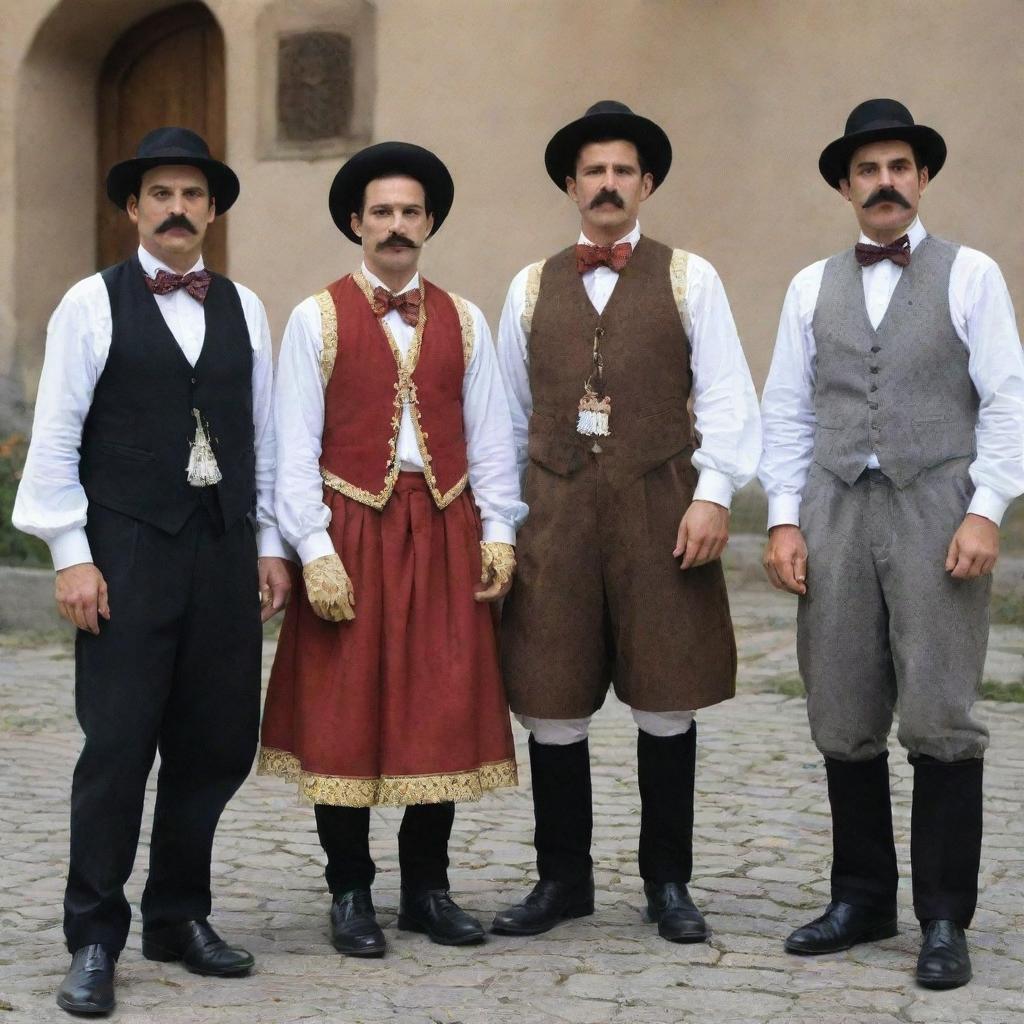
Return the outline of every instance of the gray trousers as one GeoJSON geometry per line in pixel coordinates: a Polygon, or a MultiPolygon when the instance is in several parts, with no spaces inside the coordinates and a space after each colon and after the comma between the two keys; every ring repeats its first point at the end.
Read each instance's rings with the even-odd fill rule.
{"type": "Polygon", "coordinates": [[[898,490],[879,470],[867,470],[851,486],[817,464],[812,464],[799,512],[808,550],[807,594],[798,601],[798,663],[808,694],[808,713],[814,744],[828,757],[849,761],[868,760],[884,752],[897,702],[899,717],[898,740],[910,753],[948,762],[983,757],[989,732],[970,713],[981,682],[988,637],[991,576],[970,580],[954,580],[944,568],[948,545],[965,515],[973,488],[967,471],[971,459],[956,459],[921,473],[906,487],[898,490]]]}

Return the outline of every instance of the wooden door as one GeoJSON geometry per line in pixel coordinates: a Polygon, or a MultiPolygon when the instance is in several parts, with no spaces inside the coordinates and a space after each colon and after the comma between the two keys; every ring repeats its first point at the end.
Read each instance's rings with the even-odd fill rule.
{"type": "MultiPolygon", "coordinates": [[[[188,128],[204,137],[214,158],[224,159],[226,134],[225,125],[224,46],[222,32],[207,7],[201,3],[185,3],[154,14],[130,28],[114,45],[106,59],[100,76],[98,106],[98,227],[97,262],[100,269],[123,260],[138,248],[138,234],[123,210],[118,211],[105,195],[105,181],[108,170],[117,162],[132,157],[141,138],[155,127],[173,125],[188,128]]],[[[205,265],[223,273],[227,271],[226,224],[219,216],[207,232],[204,248],[205,265]]]]}

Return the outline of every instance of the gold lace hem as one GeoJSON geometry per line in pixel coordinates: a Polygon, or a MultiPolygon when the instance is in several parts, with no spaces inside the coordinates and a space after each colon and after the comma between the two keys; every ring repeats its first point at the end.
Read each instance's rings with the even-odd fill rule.
{"type": "Polygon", "coordinates": [[[314,296],[320,311],[322,344],[320,364],[322,382],[325,390],[330,381],[336,361],[338,342],[338,332],[336,307],[333,299],[329,291],[325,290],[314,296]]]}
{"type": "Polygon", "coordinates": [[[257,774],[277,776],[298,785],[300,797],[308,802],[353,807],[386,806],[403,806],[411,804],[476,801],[488,790],[518,786],[518,775],[516,761],[512,759],[481,765],[478,769],[455,773],[409,776],[386,776],[375,778],[358,778],[323,775],[305,772],[298,758],[286,751],[270,747],[260,746],[257,774]]]}

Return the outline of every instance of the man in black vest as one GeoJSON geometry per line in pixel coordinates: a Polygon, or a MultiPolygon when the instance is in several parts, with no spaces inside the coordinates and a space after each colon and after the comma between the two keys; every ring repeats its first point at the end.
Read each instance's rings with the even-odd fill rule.
{"type": "Polygon", "coordinates": [[[774,586],[799,594],[798,652],[813,740],[824,756],[833,826],[832,898],[823,915],[789,935],[785,949],[800,955],[829,953],[896,935],[898,872],[890,806],[887,738],[899,701],[899,738],[914,769],[911,851],[914,911],[924,933],[915,977],[926,988],[956,988],[972,977],[965,933],[976,907],[982,831],[982,770],[988,730],[971,715],[985,662],[991,572],[999,552],[998,524],[1009,502],[1024,491],[1024,363],[1009,295],[997,265],[983,253],[929,235],[917,217],[918,199],[946,161],[946,143],[893,99],[874,99],[861,104],[850,114],[844,135],[825,148],[818,163],[822,177],[851,204],[862,233],[857,245],[798,273],[787,294],[763,404],[765,450],[759,473],[769,497],[769,536],[764,565],[774,586]]]}
{"type": "Polygon", "coordinates": [[[134,158],[112,168],[106,192],[139,229],[140,248],[130,259],[73,286],[50,320],[31,445],[13,516],[14,525],[47,541],[57,570],[56,598],[60,612],[76,627],[76,712],[86,737],[72,785],[70,862],[63,923],[73,963],[57,994],[58,1005],[72,1013],[105,1013],[114,1006],[113,968],[128,934],[130,910],[123,891],[135,858],[147,779],[158,748],[161,754],[147,884],[142,899],[144,957],[164,961],[181,960],[192,972],[220,976],[245,974],[254,964],[249,952],[229,947],[210,927],[210,860],[215,827],[227,802],[248,774],[256,747],[259,715],[261,624],[284,605],[290,585],[273,514],[274,441],[271,417],[272,355],[265,311],[253,292],[203,268],[201,251],[207,226],[235,202],[240,184],[231,169],[212,158],[202,138],[182,128],[160,128],[144,137],[134,158]]]}

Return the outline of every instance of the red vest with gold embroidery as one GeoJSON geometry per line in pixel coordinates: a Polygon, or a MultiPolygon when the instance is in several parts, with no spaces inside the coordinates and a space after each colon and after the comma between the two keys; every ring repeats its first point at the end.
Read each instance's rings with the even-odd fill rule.
{"type": "Polygon", "coordinates": [[[427,483],[438,508],[444,508],[465,489],[468,467],[463,422],[462,391],[465,368],[472,352],[473,337],[472,318],[465,302],[421,278],[422,297],[419,322],[405,361],[385,325],[371,310],[372,290],[361,273],[345,276],[315,297],[320,307],[324,348],[320,367],[325,384],[325,413],[320,470],[326,485],[372,508],[382,509],[390,497],[400,469],[397,446],[404,402],[408,400],[427,483]]]}

